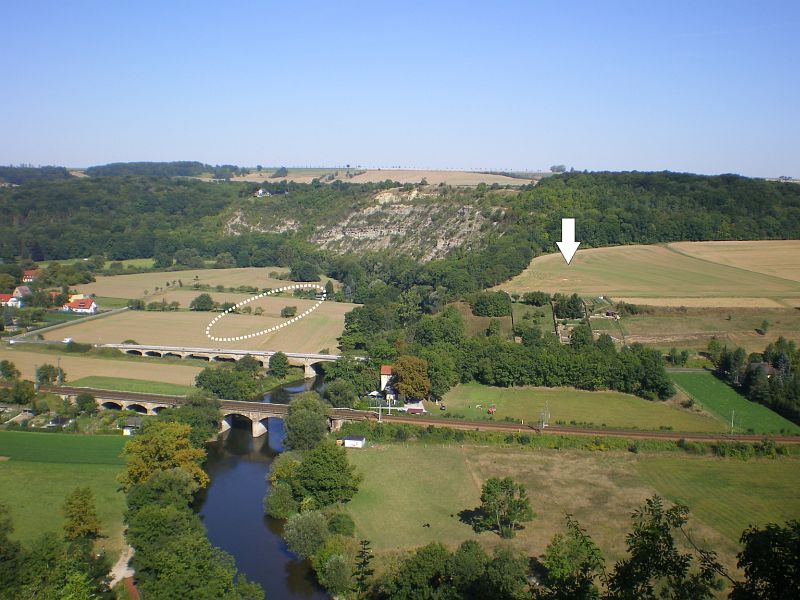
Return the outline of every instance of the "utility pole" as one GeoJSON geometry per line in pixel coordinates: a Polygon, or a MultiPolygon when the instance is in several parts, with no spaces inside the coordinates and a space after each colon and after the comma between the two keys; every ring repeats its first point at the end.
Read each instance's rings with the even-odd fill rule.
{"type": "Polygon", "coordinates": [[[734,421],[735,409],[732,409],[731,420],[731,435],[733,434],[734,430],[734,421]]]}
{"type": "Polygon", "coordinates": [[[61,369],[60,364],[60,357],[58,357],[57,362],[57,385],[61,386],[62,384],[63,386],[63,378],[61,369]]]}

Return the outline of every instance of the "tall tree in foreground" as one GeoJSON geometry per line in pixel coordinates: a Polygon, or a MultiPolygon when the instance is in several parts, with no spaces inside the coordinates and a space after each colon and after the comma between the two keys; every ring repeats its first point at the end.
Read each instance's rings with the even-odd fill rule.
{"type": "Polygon", "coordinates": [[[93,540],[99,537],[101,524],[97,515],[94,495],[90,487],[78,487],[66,497],[63,509],[66,521],[64,525],[65,539],[69,542],[80,540],[93,540]]]}
{"type": "Polygon", "coordinates": [[[699,600],[712,598],[715,590],[719,589],[720,583],[717,574],[723,572],[713,552],[698,550],[696,558],[692,553],[681,553],[676,547],[672,531],[681,530],[688,520],[688,508],[679,504],[665,510],[662,498],[655,496],[646,501],[645,505],[633,513],[634,528],[627,536],[628,557],[618,562],[609,577],[607,599],[612,600],[679,600],[686,599],[699,600]]]}
{"type": "Polygon", "coordinates": [[[566,534],[557,534],[548,546],[540,562],[547,571],[542,578],[543,588],[534,597],[549,600],[594,600],[600,597],[594,582],[602,573],[604,562],[600,550],[580,525],[570,514],[566,516],[567,530],[566,534]]]}
{"type": "Polygon", "coordinates": [[[315,392],[307,392],[290,401],[289,411],[284,421],[285,434],[284,445],[288,450],[308,450],[314,447],[324,438],[327,428],[326,406],[315,392]]]}
{"type": "Polygon", "coordinates": [[[794,519],[783,526],[768,524],[763,528],[751,527],[742,534],[741,539],[744,548],[738,555],[738,567],[745,572],[745,581],[736,583],[730,596],[731,600],[795,600],[800,592],[800,522],[794,519]]]}
{"type": "Polygon", "coordinates": [[[394,365],[393,370],[395,378],[395,387],[400,394],[416,400],[422,400],[427,397],[431,387],[431,383],[428,374],[428,363],[423,359],[408,355],[399,357],[394,365]]]}

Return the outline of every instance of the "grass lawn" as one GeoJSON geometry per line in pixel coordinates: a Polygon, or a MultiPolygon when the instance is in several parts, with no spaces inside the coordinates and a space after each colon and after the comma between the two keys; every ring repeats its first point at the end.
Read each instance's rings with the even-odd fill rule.
{"type": "Polygon", "coordinates": [[[120,436],[89,436],[1,431],[0,436],[0,455],[10,459],[0,461],[0,500],[10,505],[15,532],[14,537],[27,543],[44,533],[62,534],[63,518],[61,507],[67,494],[79,486],[90,486],[94,492],[98,514],[106,537],[99,541],[114,561],[123,547],[123,514],[125,506],[124,495],[118,491],[117,474],[123,469],[119,455],[125,440],[120,436]]]}
{"type": "Polygon", "coordinates": [[[512,320],[510,316],[502,317],[486,317],[473,315],[470,305],[465,302],[457,302],[453,304],[461,316],[464,322],[466,336],[469,337],[476,335],[485,335],[488,328],[493,320],[500,322],[500,335],[506,338],[510,338],[512,334],[512,320]]]}
{"type": "Polygon", "coordinates": [[[116,377],[100,376],[88,376],[69,382],[69,386],[110,390],[148,393],[170,395],[186,395],[196,390],[195,387],[162,382],[148,381],[116,377]]]}
{"type": "Polygon", "coordinates": [[[106,297],[96,296],[95,301],[101,309],[113,309],[122,308],[126,307],[129,299],[124,298],[110,297],[106,297]]]}
{"type": "Polygon", "coordinates": [[[752,524],[762,526],[770,522],[782,522],[800,517],[800,496],[796,493],[800,486],[800,463],[795,459],[770,460],[766,459],[745,461],[710,458],[692,458],[683,456],[679,458],[647,457],[638,462],[637,468],[643,480],[656,489],[667,499],[689,506],[693,515],[709,524],[733,543],[737,542],[743,530],[752,524]]]}
{"type": "Polygon", "coordinates": [[[735,431],[747,431],[752,429],[755,433],[775,433],[788,432],[800,435],[800,428],[781,416],[762,405],[752,402],[718,379],[712,373],[669,373],[670,377],[684,392],[710,412],[726,422],[729,429],[732,410],[735,411],[734,422],[735,431]]]}
{"type": "Polygon", "coordinates": [[[779,521],[800,514],[800,503],[795,492],[800,482],[800,460],[792,458],[747,461],[687,457],[575,451],[536,451],[497,447],[463,446],[427,446],[417,443],[385,445],[347,452],[350,460],[365,477],[358,493],[347,506],[356,523],[356,536],[370,539],[377,554],[412,549],[436,540],[452,548],[467,539],[475,539],[488,547],[503,544],[532,556],[541,554],[554,535],[564,531],[564,514],[569,513],[579,520],[603,551],[610,566],[625,553],[625,535],[631,526],[630,514],[656,492],[671,501],[685,502],[691,510],[689,529],[697,541],[718,551],[722,565],[734,572],[738,535],[751,522],[779,521]],[[477,534],[459,519],[459,511],[478,507],[481,486],[487,478],[510,476],[526,486],[535,516],[513,540],[503,541],[494,533],[477,534]]]}
{"type": "MultiPolygon", "coordinates": [[[[541,388],[533,387],[499,388],[470,383],[456,386],[447,393],[443,400],[448,413],[461,415],[469,419],[487,418],[486,410],[492,403],[497,406],[496,420],[501,420],[506,416],[532,423],[539,421],[545,402],[549,403],[550,423],[562,422],[567,425],[573,422],[601,426],[657,430],[662,427],[671,427],[676,431],[696,432],[723,431],[725,426],[719,420],[696,414],[656,401],[648,401],[632,395],[609,391],[593,392],[564,388],[541,388]],[[474,408],[478,404],[482,405],[481,409],[474,408]]],[[[432,406],[430,411],[435,415],[444,413],[432,406]]]]}

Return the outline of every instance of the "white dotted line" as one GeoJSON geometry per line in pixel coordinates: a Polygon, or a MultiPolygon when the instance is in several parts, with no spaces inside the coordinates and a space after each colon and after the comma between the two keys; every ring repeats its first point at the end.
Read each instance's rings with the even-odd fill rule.
{"type": "Polygon", "coordinates": [[[317,284],[298,284],[280,288],[259,294],[237,303],[212,319],[205,329],[206,336],[213,341],[220,342],[234,342],[249,339],[270,333],[282,328],[303,318],[318,308],[326,300],[326,295],[325,288],[317,284]],[[213,326],[225,316],[231,312],[251,302],[272,294],[295,289],[315,289],[322,292],[322,298],[318,301],[310,308],[297,316],[272,327],[263,330],[258,332],[234,337],[213,337],[210,332],[213,326]]]}

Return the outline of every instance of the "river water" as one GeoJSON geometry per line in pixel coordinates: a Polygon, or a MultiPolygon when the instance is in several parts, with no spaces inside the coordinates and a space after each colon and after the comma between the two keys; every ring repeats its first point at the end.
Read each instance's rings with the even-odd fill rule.
{"type": "MultiPolygon", "coordinates": [[[[209,444],[206,470],[212,480],[199,502],[199,513],[205,524],[210,542],[231,554],[235,559],[237,568],[251,580],[261,584],[269,600],[300,599],[322,600],[330,597],[318,586],[308,563],[299,561],[288,550],[281,536],[282,522],[266,517],[263,512],[263,499],[268,488],[267,477],[273,460],[283,449],[283,420],[270,418],[268,422],[268,434],[259,438],[252,438],[249,422],[237,423],[216,442],[209,444]]],[[[301,383],[284,385],[265,396],[265,401],[288,402],[292,395],[311,389],[321,390],[322,380],[318,378],[301,383]]]]}

